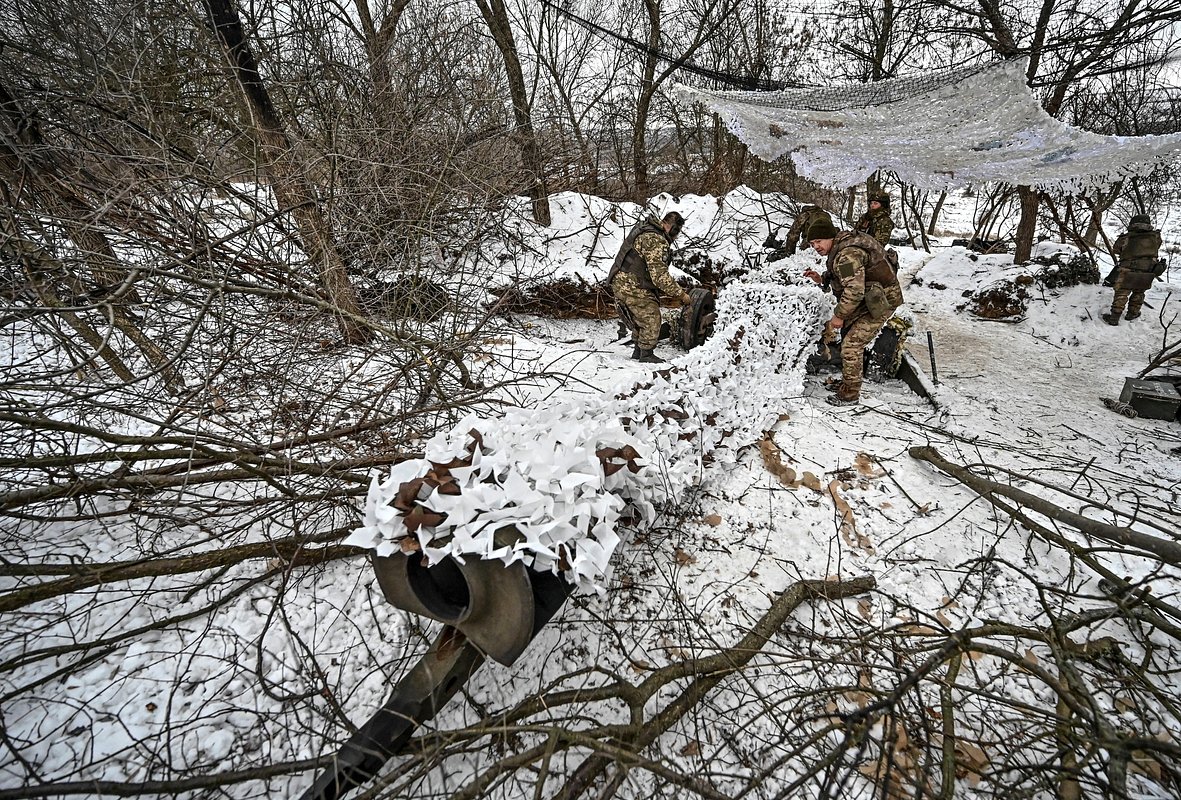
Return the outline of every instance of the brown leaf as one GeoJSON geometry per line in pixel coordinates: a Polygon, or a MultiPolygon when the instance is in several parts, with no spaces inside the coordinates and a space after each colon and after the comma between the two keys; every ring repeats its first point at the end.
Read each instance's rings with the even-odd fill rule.
{"type": "Polygon", "coordinates": [[[634,659],[629,659],[631,669],[637,673],[641,673],[646,671],[650,671],[654,668],[650,663],[644,660],[634,659]]]}
{"type": "Polygon", "coordinates": [[[863,452],[858,452],[854,460],[854,464],[858,472],[869,478],[877,478],[886,474],[885,471],[876,467],[872,456],[863,452]]]}
{"type": "Polygon", "coordinates": [[[840,533],[848,545],[859,548],[869,553],[873,553],[874,549],[868,537],[858,531],[856,527],[853,512],[850,506],[839,493],[840,483],[834,479],[828,486],[829,493],[833,500],[834,506],[840,515],[840,533]]]}
{"type": "Polygon", "coordinates": [[[722,521],[722,517],[716,514],[711,514],[703,517],[702,521],[706,524],[715,527],[720,525],[722,521]]]}
{"type": "Polygon", "coordinates": [[[777,477],[783,485],[789,488],[797,488],[798,484],[795,470],[783,464],[778,446],[774,442],[770,435],[760,441],[759,445],[761,457],[767,470],[777,477]]]}
{"type": "Polygon", "coordinates": [[[872,620],[872,602],[866,598],[858,600],[858,612],[865,620],[870,621],[872,620]]]}
{"type": "Polygon", "coordinates": [[[674,551],[675,559],[678,565],[684,566],[696,563],[696,558],[683,550],[678,546],[674,551]]]}
{"type": "Polygon", "coordinates": [[[824,491],[821,483],[818,477],[811,472],[805,471],[801,479],[802,485],[816,492],[821,493],[824,491]]]}
{"type": "Polygon", "coordinates": [[[699,756],[701,751],[700,743],[696,740],[691,741],[679,751],[682,756],[699,756]]]}

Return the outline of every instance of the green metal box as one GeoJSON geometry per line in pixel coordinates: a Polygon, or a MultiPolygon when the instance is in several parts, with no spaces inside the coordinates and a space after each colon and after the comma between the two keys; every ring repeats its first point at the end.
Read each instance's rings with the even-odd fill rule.
{"type": "Polygon", "coordinates": [[[1181,396],[1170,382],[1126,378],[1120,401],[1126,403],[1136,410],[1139,417],[1151,419],[1172,420],[1176,418],[1181,407],[1181,396]]]}

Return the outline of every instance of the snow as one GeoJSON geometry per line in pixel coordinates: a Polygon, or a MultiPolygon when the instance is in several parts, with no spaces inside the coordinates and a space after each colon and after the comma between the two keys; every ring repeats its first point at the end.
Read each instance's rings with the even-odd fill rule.
{"type": "MultiPolygon", "coordinates": [[[[548,516],[512,519],[529,531],[527,552],[493,553],[477,531],[455,529],[451,543],[427,541],[436,552],[538,559],[597,520],[576,576],[589,592],[573,597],[515,665],[486,665],[427,730],[457,729],[542,691],[600,687],[608,669],[637,682],[657,668],[732,645],[792,581],[873,575],[878,589],[860,600],[805,605],[741,676],[725,682],[649,753],[736,795],[750,776],[763,776],[762,795],[773,796],[803,770],[818,744],[779,764],[791,738],[893,686],[907,667],[921,625],[941,635],[985,622],[1045,625],[1048,604],[1074,610],[1102,605],[1094,575],[992,510],[973,491],[907,455],[910,446],[932,444],[953,461],[1016,470],[1121,510],[1120,522],[1178,528],[1181,429],[1173,422],[1123,418],[1100,405],[1157,350],[1180,300],[1172,284],[1157,282],[1147,295],[1152,313],[1113,329],[1096,321],[1111,291],[1094,285],[1039,292],[1020,323],[989,323],[956,310],[966,292],[1030,269],[948,246],[971,199],[953,194],[933,255],[900,247],[903,276],[923,280],[905,289],[912,356],[927,364],[926,332],[933,334],[940,378],[934,407],[896,382],[866,385],[864,405],[833,410],[817,380],[801,376],[795,346],[814,331],[829,299],[797,278],[817,257],[809,251],[752,272],[720,298],[719,334],[693,353],[661,352],[678,369],[665,378],[628,359],[611,321],[524,319],[512,339],[487,345],[496,358],[470,365],[479,378],[561,371],[558,387],[541,381],[505,390],[513,410],[465,420],[426,444],[428,461],[466,453],[468,431],[478,428],[487,449],[459,476],[466,500],[434,499],[455,521],[511,507],[546,509],[548,516]],[[675,434],[686,424],[704,438],[710,413],[727,413],[735,431],[711,466],[675,434]],[[605,476],[594,450],[630,443],[642,453],[642,471],[605,476]],[[677,403],[691,420],[625,429],[618,421],[625,407],[644,412],[677,403]],[[813,480],[789,486],[768,472],[756,444],[768,431],[784,464],[813,480]],[[614,525],[623,499],[643,507],[645,520],[633,530],[614,525]],[[747,331],[738,366],[722,352],[736,325],[747,331]],[[1070,590],[1047,601],[1045,585],[1070,590]],[[884,626],[895,638],[870,638],[884,626]]],[[[11,788],[47,779],[135,781],[172,778],[191,766],[213,773],[330,753],[347,732],[332,703],[358,724],[381,703],[389,686],[423,650],[427,632],[383,601],[364,558],[310,568],[235,567],[194,594],[182,580],[143,580],[80,592],[7,613],[0,651],[3,728],[35,775],[8,752],[0,767],[0,786],[11,788]],[[28,661],[28,650],[101,638],[190,611],[196,616],[95,650],[84,667],[75,653],[28,661]],[[240,592],[209,612],[196,613],[231,590],[240,592]]],[[[555,226],[542,233],[522,222],[501,279],[601,278],[640,208],[565,193],[554,198],[555,226]]],[[[787,225],[778,205],[742,188],[724,197],[656,197],[650,210],[689,212],[682,247],[699,247],[717,258],[747,264],[771,225],[787,225]]],[[[959,725],[999,753],[1004,740],[1023,741],[1028,720],[996,696],[1052,712],[1055,699],[1030,676],[986,658],[964,661],[992,693],[956,692],[959,725]]],[[[133,530],[84,520],[35,527],[36,540],[4,545],[22,559],[103,561],[132,557],[140,545],[133,530]]],[[[425,472],[424,460],[376,473],[358,542],[392,546],[401,534],[380,500],[399,484],[425,472]]],[[[462,751],[406,792],[451,791],[503,757],[490,748],[462,751]]],[[[1176,603],[1180,584],[1174,569],[1110,548],[1100,555],[1114,573],[1150,581],[1156,596],[1176,603]]],[[[628,720],[623,705],[585,703],[539,715],[538,727],[628,720]]],[[[295,796],[313,779],[307,772],[225,790],[232,797],[295,796]]],[[[664,796],[679,791],[637,771],[626,779],[621,797],[664,796]]],[[[540,795],[551,796],[578,763],[578,753],[555,756],[540,795]]],[[[1157,632],[1149,640],[1173,676],[1161,681],[1166,696],[1181,692],[1168,642],[1157,632]]],[[[1113,626],[1133,664],[1145,657],[1146,645],[1113,626]]],[[[1023,487],[1076,509],[1087,502],[1028,483],[1023,487]]],[[[1163,796],[1159,786],[1139,776],[1131,786],[1135,797],[1163,796]]],[[[1030,742],[1022,756],[1039,765],[1052,744],[1030,742]]],[[[533,796],[519,775],[503,787],[504,796],[533,796]]],[[[201,535],[183,528],[160,534],[176,546],[201,535]]],[[[956,796],[988,796],[988,782],[975,789],[965,776],[956,796]]],[[[871,796],[871,782],[857,778],[847,796],[871,796]]],[[[1096,701],[1118,718],[1116,699],[1098,692],[1096,701]]],[[[651,698],[649,712],[668,704],[671,689],[651,698]]],[[[303,521],[311,529],[333,527],[328,517],[303,521]]],[[[1043,243],[1038,253],[1071,252],[1067,246],[1043,243]]],[[[19,343],[22,361],[38,351],[29,341],[19,343]]],[[[326,368],[327,356],[307,365],[309,375],[326,368]]],[[[940,699],[927,687],[923,703],[937,709],[940,699]]],[[[1052,664],[1050,650],[1036,647],[1033,656],[1052,664]]],[[[347,383],[347,364],[328,373],[347,383]]],[[[820,737],[839,744],[839,728],[820,737]]]]}

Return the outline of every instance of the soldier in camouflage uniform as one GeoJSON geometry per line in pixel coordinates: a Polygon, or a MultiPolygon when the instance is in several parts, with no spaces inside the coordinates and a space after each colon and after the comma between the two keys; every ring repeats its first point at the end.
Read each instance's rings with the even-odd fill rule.
{"type": "Polygon", "coordinates": [[[1156,277],[1164,272],[1164,261],[1157,258],[1162,239],[1160,232],[1153,228],[1149,216],[1138,214],[1132,217],[1127,232],[1119,236],[1113,247],[1113,253],[1118,259],[1114,296],[1110,312],[1100,315],[1107,324],[1117,327],[1121,315],[1127,307],[1126,319],[1130,321],[1140,317],[1145,293],[1156,277]]]}
{"type": "Polygon", "coordinates": [[[856,231],[865,233],[877,240],[882,247],[887,247],[895,224],[889,214],[890,200],[889,194],[885,192],[875,192],[870,194],[868,200],[869,210],[861,216],[855,227],[856,231]]]}
{"type": "Polygon", "coordinates": [[[893,259],[875,239],[862,232],[838,232],[828,218],[814,223],[808,230],[810,244],[817,253],[828,258],[824,277],[811,270],[804,273],[819,284],[827,281],[837,298],[837,306],[826,327],[826,335],[840,330],[843,334],[841,343],[842,379],[827,402],[834,405],[849,405],[858,402],[862,383],[865,348],[870,344],[904,300],[897,280],[893,259]]]}
{"type": "Polygon", "coordinates": [[[663,361],[653,352],[659,338],[661,323],[658,293],[679,299],[683,305],[690,303],[690,296],[670,275],[668,269],[670,246],[685,220],[678,212],[668,212],[660,222],[652,217],[632,231],[625,240],[607,279],[622,315],[633,329],[634,349],[631,358],[648,363],[659,363],[663,361]]]}
{"type": "Polygon", "coordinates": [[[806,205],[801,208],[789,230],[785,241],[781,243],[772,236],[767,238],[767,246],[777,248],[767,255],[767,262],[773,262],[795,254],[798,246],[807,249],[808,245],[807,231],[811,224],[821,218],[829,218],[828,213],[816,205],[806,205]]]}

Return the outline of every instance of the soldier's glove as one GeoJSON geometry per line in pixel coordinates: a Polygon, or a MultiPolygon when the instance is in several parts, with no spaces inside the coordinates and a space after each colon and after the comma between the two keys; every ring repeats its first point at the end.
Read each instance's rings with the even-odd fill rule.
{"type": "Polygon", "coordinates": [[[769,233],[763,244],[764,248],[779,250],[785,246],[783,242],[777,239],[776,233],[769,233]]]}

